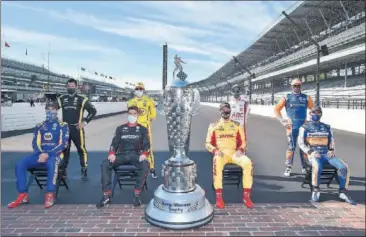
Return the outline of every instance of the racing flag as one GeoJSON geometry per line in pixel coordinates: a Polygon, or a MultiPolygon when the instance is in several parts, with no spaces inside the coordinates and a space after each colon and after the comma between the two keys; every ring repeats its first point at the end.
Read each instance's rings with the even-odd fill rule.
{"type": "Polygon", "coordinates": [[[5,47],[10,47],[10,46],[6,41],[5,43],[5,47]]]}

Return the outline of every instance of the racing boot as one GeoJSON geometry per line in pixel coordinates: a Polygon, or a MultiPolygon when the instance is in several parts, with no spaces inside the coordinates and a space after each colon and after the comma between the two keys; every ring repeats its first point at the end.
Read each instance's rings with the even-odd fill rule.
{"type": "Polygon", "coordinates": [[[8,204],[8,208],[13,208],[17,207],[22,204],[27,204],[28,202],[28,194],[26,193],[19,193],[17,199],[12,202],[8,204]]]}
{"type": "Polygon", "coordinates": [[[47,194],[46,192],[45,199],[45,208],[49,208],[53,206],[55,201],[55,194],[50,192],[48,192],[47,194]]]}
{"type": "Polygon", "coordinates": [[[247,208],[253,208],[254,206],[254,205],[251,200],[250,198],[251,194],[251,189],[244,189],[243,192],[243,201],[247,208]]]}
{"type": "Polygon", "coordinates": [[[150,169],[150,172],[153,179],[156,179],[157,177],[155,170],[156,169],[150,169]]]}
{"type": "Polygon", "coordinates": [[[284,171],[284,176],[289,177],[290,177],[291,173],[291,166],[287,166],[285,172],[284,171]]]}
{"type": "Polygon", "coordinates": [[[100,202],[97,204],[96,205],[97,208],[101,208],[107,205],[111,204],[111,192],[112,194],[111,190],[106,190],[108,191],[104,192],[103,196],[100,202]]]}
{"type": "Polygon", "coordinates": [[[135,189],[133,199],[133,205],[136,207],[141,205],[142,203],[140,197],[140,193],[141,191],[137,189],[135,189]]]}
{"type": "Polygon", "coordinates": [[[352,205],[357,205],[357,203],[353,200],[352,199],[349,195],[347,195],[345,190],[340,190],[339,194],[339,198],[348,203],[352,205]]]}
{"type": "Polygon", "coordinates": [[[320,191],[319,187],[314,187],[312,194],[311,201],[316,202],[318,202],[320,197],[320,191]]]}
{"type": "Polygon", "coordinates": [[[81,176],[83,181],[88,181],[87,171],[87,167],[82,167],[81,170],[81,176]]]}
{"type": "Polygon", "coordinates": [[[222,189],[217,189],[216,192],[216,207],[220,209],[221,209],[225,208],[225,204],[223,200],[222,193],[222,189]]]}

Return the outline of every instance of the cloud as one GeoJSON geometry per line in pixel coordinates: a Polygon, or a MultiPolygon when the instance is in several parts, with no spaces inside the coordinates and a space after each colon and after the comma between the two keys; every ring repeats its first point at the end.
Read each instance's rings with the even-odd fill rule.
{"type": "Polygon", "coordinates": [[[231,51],[226,49],[218,52],[202,45],[200,40],[210,38],[220,37],[219,32],[202,29],[170,24],[160,21],[149,19],[130,17],[123,17],[118,20],[119,21],[102,19],[91,14],[87,14],[79,11],[68,9],[63,12],[53,11],[55,10],[28,6],[16,3],[7,3],[8,6],[16,7],[39,12],[61,20],[68,21],[78,25],[96,29],[96,30],[113,34],[149,42],[159,46],[166,42],[169,44],[169,48],[177,51],[205,55],[211,55],[215,53],[224,53],[231,51]]]}
{"type": "MultiPolygon", "coordinates": [[[[169,53],[178,53],[190,63],[185,67],[193,71],[187,73],[206,77],[230,60],[232,56],[237,55],[252,43],[264,29],[268,29],[269,24],[279,17],[281,11],[289,7],[293,2],[216,1],[151,1],[135,2],[124,2],[92,3],[86,7],[69,9],[68,6],[57,9],[55,5],[53,9],[45,5],[14,2],[4,2],[3,6],[19,8],[39,13],[57,20],[71,23],[82,28],[92,29],[104,33],[99,35],[106,36],[110,34],[136,40],[160,47],[167,41],[169,48],[169,53]],[[93,15],[92,11],[97,8],[103,14],[93,15]]],[[[65,45],[67,40],[73,43],[66,43],[75,50],[84,51],[90,51],[107,54],[115,52],[122,53],[113,48],[106,49],[103,45],[97,42],[86,42],[75,39],[56,37],[59,45],[65,45]]],[[[134,72],[137,74],[120,77],[137,82],[139,76],[149,75],[149,79],[142,79],[151,85],[156,84],[161,85],[161,69],[156,72],[134,72]]],[[[131,67],[133,60],[136,64],[145,62],[137,55],[132,57],[123,65],[118,67],[120,71],[115,74],[123,75],[126,70],[135,71],[131,67]]],[[[81,64],[91,67],[110,68],[113,66],[107,64],[99,65],[95,62],[86,62],[81,64]]],[[[50,34],[42,39],[48,44],[50,34]]],[[[52,38],[52,46],[55,40],[52,38]]],[[[32,38],[30,34],[26,37],[32,38]]]]}
{"type": "Polygon", "coordinates": [[[121,49],[116,48],[106,47],[100,43],[89,41],[82,40],[74,38],[70,38],[56,35],[47,34],[39,32],[29,31],[24,29],[20,29],[8,26],[2,26],[1,29],[3,35],[6,35],[7,41],[9,43],[21,43],[27,45],[47,46],[49,42],[52,42],[52,50],[71,51],[78,51],[95,52],[104,54],[117,55],[122,53],[121,49]]]}

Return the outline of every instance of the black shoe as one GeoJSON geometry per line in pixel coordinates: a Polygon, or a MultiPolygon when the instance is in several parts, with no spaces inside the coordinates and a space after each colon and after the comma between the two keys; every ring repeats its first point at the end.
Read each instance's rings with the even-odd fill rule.
{"type": "Polygon", "coordinates": [[[87,170],[87,168],[86,167],[82,167],[81,170],[81,176],[83,181],[88,181],[87,170]]]}
{"type": "Polygon", "coordinates": [[[136,207],[141,205],[142,203],[140,197],[138,195],[134,195],[133,200],[133,205],[136,207]]]}
{"type": "Polygon", "coordinates": [[[150,171],[152,178],[156,179],[157,177],[155,170],[156,169],[150,169],[150,171]]]}
{"type": "Polygon", "coordinates": [[[97,204],[96,205],[97,208],[101,208],[107,205],[111,204],[111,198],[110,194],[105,193],[102,198],[100,202],[97,204]]]}

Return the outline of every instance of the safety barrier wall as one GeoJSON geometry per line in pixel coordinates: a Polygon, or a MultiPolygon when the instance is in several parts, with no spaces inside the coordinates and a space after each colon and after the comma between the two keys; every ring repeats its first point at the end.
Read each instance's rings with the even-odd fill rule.
{"type": "MultiPolygon", "coordinates": [[[[331,108],[323,108],[322,122],[329,124],[332,128],[361,134],[365,134],[365,110],[354,110],[331,108]]],[[[274,117],[273,106],[261,105],[251,105],[251,114],[253,114],[270,117],[274,117]]],[[[201,105],[204,105],[214,107],[219,107],[219,103],[213,103],[201,102],[201,105]]],[[[283,110],[282,114],[284,118],[287,118],[285,110],[283,110]]]]}
{"type": "MultiPolygon", "coordinates": [[[[6,132],[31,129],[34,128],[37,123],[44,121],[45,117],[44,105],[38,104],[36,102],[35,107],[30,107],[30,103],[14,103],[12,107],[1,107],[1,127],[2,133],[6,132]]],[[[97,111],[96,118],[105,117],[113,115],[127,111],[127,102],[93,102],[92,104],[94,105],[97,111]]],[[[61,111],[59,111],[59,118],[62,118],[61,111]]],[[[85,110],[85,116],[88,114],[85,110]]]]}

